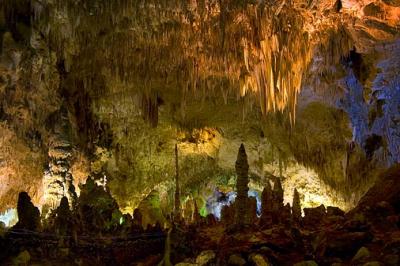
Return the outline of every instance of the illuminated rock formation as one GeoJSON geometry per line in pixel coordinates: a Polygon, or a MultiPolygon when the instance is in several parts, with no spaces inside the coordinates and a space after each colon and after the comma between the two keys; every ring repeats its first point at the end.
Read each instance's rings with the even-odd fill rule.
{"type": "Polygon", "coordinates": [[[55,209],[60,203],[61,199],[65,196],[71,204],[71,206],[75,205],[77,196],[73,182],[73,177],[70,170],[70,162],[72,155],[72,147],[70,141],[71,129],[68,117],[68,112],[64,106],[56,118],[58,120],[54,128],[55,136],[53,140],[51,141],[48,154],[49,156],[49,168],[45,173],[43,182],[44,188],[44,206],[45,212],[49,209],[55,209]]]}

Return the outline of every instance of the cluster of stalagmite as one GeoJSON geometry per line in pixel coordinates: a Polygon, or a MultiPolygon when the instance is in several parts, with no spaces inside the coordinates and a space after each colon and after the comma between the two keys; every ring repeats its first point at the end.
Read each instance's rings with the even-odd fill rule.
{"type": "Polygon", "coordinates": [[[239,148],[238,157],[236,163],[237,182],[236,186],[237,196],[233,205],[226,205],[222,208],[221,215],[221,222],[227,226],[233,225],[239,229],[249,225],[257,224],[262,227],[268,227],[278,224],[295,225],[315,225],[320,223],[325,217],[338,216],[343,215],[343,211],[335,207],[325,207],[324,205],[314,208],[304,208],[305,217],[302,217],[302,212],[300,195],[296,188],[294,191],[292,204],[284,204],[284,193],[280,179],[277,176],[273,182],[273,188],[268,180],[261,195],[261,215],[257,218],[256,211],[256,199],[253,197],[248,197],[248,184],[249,180],[248,173],[249,168],[243,143],[239,148]]]}

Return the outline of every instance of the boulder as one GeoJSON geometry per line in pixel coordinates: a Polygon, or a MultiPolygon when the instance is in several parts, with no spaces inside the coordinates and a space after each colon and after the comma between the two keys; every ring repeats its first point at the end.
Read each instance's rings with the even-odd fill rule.
{"type": "Polygon", "coordinates": [[[214,251],[210,250],[207,250],[202,252],[197,256],[196,260],[196,264],[200,266],[204,265],[208,265],[214,261],[216,257],[216,255],[214,251]]]}
{"type": "Polygon", "coordinates": [[[241,266],[246,264],[245,258],[244,260],[240,255],[236,254],[234,254],[230,256],[228,261],[228,265],[236,265],[241,266]]]}
{"type": "Polygon", "coordinates": [[[271,265],[267,259],[263,256],[259,254],[251,254],[249,257],[249,259],[254,265],[259,266],[271,266],[271,265]]]}
{"type": "Polygon", "coordinates": [[[370,253],[368,249],[364,247],[361,247],[353,258],[352,261],[354,262],[361,261],[368,258],[369,256],[370,258],[370,253]]]}
{"type": "Polygon", "coordinates": [[[20,252],[17,257],[15,257],[12,261],[14,266],[15,265],[29,265],[31,258],[30,253],[28,251],[24,250],[25,251],[20,252]]]}

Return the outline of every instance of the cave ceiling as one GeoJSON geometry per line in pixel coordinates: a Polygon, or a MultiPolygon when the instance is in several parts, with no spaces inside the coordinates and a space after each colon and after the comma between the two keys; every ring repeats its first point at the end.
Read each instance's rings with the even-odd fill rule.
{"type": "MultiPolygon", "coordinates": [[[[375,169],[395,163],[400,159],[398,114],[399,94],[396,82],[399,47],[398,41],[400,8],[400,1],[356,0],[318,1],[195,0],[186,1],[171,0],[2,0],[0,17],[1,52],[0,63],[0,151],[0,199],[6,209],[14,205],[18,189],[22,188],[30,193],[36,203],[43,203],[49,195],[46,177],[69,172],[76,186],[89,175],[108,178],[109,186],[121,207],[132,208],[154,190],[162,191],[165,198],[173,185],[174,165],[173,145],[179,143],[183,183],[190,193],[207,183],[214,174],[230,176],[240,142],[248,145],[251,172],[256,176],[296,176],[288,187],[299,181],[299,175],[318,176],[331,194],[335,194],[341,206],[348,207],[343,201],[356,201],[367,188],[375,169]],[[66,161],[63,169],[57,169],[56,160],[66,161]]],[[[260,181],[255,181],[254,187],[260,186],[260,181]]]]}

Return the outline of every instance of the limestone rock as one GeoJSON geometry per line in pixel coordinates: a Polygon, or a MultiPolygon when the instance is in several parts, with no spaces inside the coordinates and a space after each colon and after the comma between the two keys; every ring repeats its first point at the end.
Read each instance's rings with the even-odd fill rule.
{"type": "Polygon", "coordinates": [[[203,266],[208,265],[215,260],[216,256],[215,252],[211,250],[206,250],[208,251],[204,251],[199,254],[196,259],[196,264],[200,266],[203,266]]]}
{"type": "Polygon", "coordinates": [[[271,265],[267,259],[263,256],[259,254],[251,254],[249,258],[249,259],[254,265],[259,266],[271,266],[271,265]]]}
{"type": "Polygon", "coordinates": [[[364,247],[361,247],[353,258],[352,261],[355,262],[363,260],[369,257],[370,257],[370,253],[368,249],[364,247]]]}
{"type": "Polygon", "coordinates": [[[13,265],[29,265],[29,264],[31,260],[31,256],[30,254],[26,249],[18,254],[18,256],[13,259],[13,265]]]}
{"type": "Polygon", "coordinates": [[[246,264],[245,258],[244,260],[241,256],[237,254],[234,254],[230,256],[228,261],[228,265],[231,265],[242,266],[246,264]]]}

